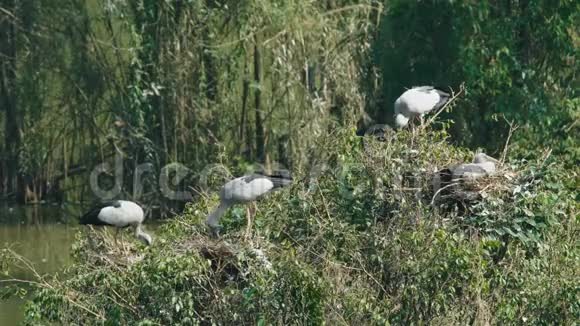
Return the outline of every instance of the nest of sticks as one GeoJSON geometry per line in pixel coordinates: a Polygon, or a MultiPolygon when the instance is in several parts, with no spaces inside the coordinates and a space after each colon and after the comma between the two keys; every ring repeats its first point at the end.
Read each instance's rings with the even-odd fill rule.
{"type": "Polygon", "coordinates": [[[519,176],[517,172],[504,167],[496,171],[493,174],[476,177],[470,177],[452,178],[449,169],[444,169],[439,171],[434,174],[432,179],[433,193],[431,204],[438,204],[458,202],[466,204],[488,198],[501,198],[511,195],[516,187],[519,176]]]}
{"type": "Polygon", "coordinates": [[[217,240],[201,235],[192,239],[182,242],[175,247],[176,251],[185,254],[192,251],[198,252],[200,256],[211,262],[211,267],[215,275],[223,275],[223,281],[237,279],[244,276],[248,271],[249,265],[259,266],[268,270],[272,270],[272,265],[264,250],[251,247],[246,247],[241,244],[237,245],[221,240],[217,240]]]}

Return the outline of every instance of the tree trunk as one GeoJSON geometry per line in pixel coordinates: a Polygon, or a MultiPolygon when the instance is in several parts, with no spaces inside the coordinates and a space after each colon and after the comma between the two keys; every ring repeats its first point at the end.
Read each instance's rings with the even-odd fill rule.
{"type": "MultiPolygon", "coordinates": [[[[249,93],[249,81],[247,77],[247,72],[245,69],[245,75],[243,80],[242,91],[242,109],[241,113],[239,131],[240,153],[241,154],[248,151],[251,148],[247,148],[244,150],[245,139],[244,132],[247,122],[247,101],[249,93]]],[[[247,156],[246,159],[250,159],[247,156]]]]}
{"type": "Polygon", "coordinates": [[[255,123],[256,157],[259,162],[262,162],[264,159],[264,130],[262,121],[261,110],[261,54],[260,54],[258,38],[256,35],[254,38],[254,80],[256,85],[255,92],[255,123]]]}
{"type": "Polygon", "coordinates": [[[169,150],[167,137],[166,122],[165,109],[163,105],[160,105],[158,111],[159,109],[159,116],[160,122],[162,143],[163,149],[163,153],[162,158],[163,156],[162,164],[166,164],[168,162],[169,154],[169,150]]]}
{"type": "Polygon", "coordinates": [[[5,0],[0,2],[0,6],[14,15],[11,17],[5,13],[0,13],[0,103],[5,112],[5,118],[4,157],[3,168],[6,176],[4,193],[19,192],[19,182],[18,172],[19,168],[18,157],[18,152],[20,147],[22,130],[20,113],[18,109],[17,93],[16,88],[16,26],[15,15],[17,11],[15,0],[5,0]]]}
{"type": "Polygon", "coordinates": [[[527,11],[529,11],[529,0],[519,0],[519,17],[526,17],[524,18],[520,18],[518,36],[519,46],[519,50],[521,54],[521,59],[523,63],[527,65],[530,61],[532,44],[530,33],[529,25],[529,21],[531,21],[531,14],[527,11]]]}
{"type": "Polygon", "coordinates": [[[206,96],[210,101],[215,102],[217,98],[217,78],[218,74],[215,66],[214,59],[209,47],[207,46],[211,41],[209,37],[210,32],[208,27],[210,23],[206,22],[204,26],[202,34],[202,38],[204,45],[202,48],[202,58],[204,69],[206,84],[206,96]]]}

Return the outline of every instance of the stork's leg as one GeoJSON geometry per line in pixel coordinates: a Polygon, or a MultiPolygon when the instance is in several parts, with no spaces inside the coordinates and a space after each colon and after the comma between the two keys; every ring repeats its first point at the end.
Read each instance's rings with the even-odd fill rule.
{"type": "Polygon", "coordinates": [[[89,227],[90,231],[87,231],[87,237],[89,245],[91,247],[94,251],[97,246],[96,246],[94,238],[94,235],[96,232],[92,225],[89,225],[89,227]]]}
{"type": "Polygon", "coordinates": [[[114,243],[116,248],[118,248],[118,237],[120,230],[121,229],[117,228],[116,229],[114,236],[114,243]]]}
{"type": "Polygon", "coordinates": [[[411,143],[410,147],[413,148],[414,144],[414,141],[416,133],[416,128],[415,117],[412,117],[410,122],[411,134],[411,143]]]}
{"type": "Polygon", "coordinates": [[[257,213],[257,209],[258,210],[256,202],[252,202],[251,204],[251,208],[252,220],[255,220],[255,217],[257,213]]]}
{"type": "Polygon", "coordinates": [[[123,237],[123,233],[119,228],[120,232],[121,249],[123,253],[126,253],[125,243],[123,237]]]}
{"type": "Polygon", "coordinates": [[[246,229],[245,238],[248,239],[249,239],[251,235],[252,221],[252,216],[250,211],[250,207],[249,204],[246,208],[247,225],[246,229]]]}

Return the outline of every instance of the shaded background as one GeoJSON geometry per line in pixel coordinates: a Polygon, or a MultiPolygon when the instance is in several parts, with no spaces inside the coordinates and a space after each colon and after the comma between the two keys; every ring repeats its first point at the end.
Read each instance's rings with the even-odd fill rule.
{"type": "MultiPolygon", "coordinates": [[[[230,166],[237,175],[256,162],[271,170],[276,162],[300,175],[319,159],[313,153],[315,135],[327,132],[337,125],[366,128],[374,123],[391,123],[393,101],[409,86],[430,84],[457,89],[464,82],[467,90],[451,113],[442,117],[453,121],[449,131],[454,142],[474,149],[480,147],[495,155],[503,147],[508,129],[503,117],[522,126],[514,138],[514,155],[533,157],[546,145],[572,166],[578,161],[578,32],[580,5],[577,1],[492,0],[478,1],[361,1],[329,0],[312,2],[251,0],[243,1],[208,0],[190,1],[59,0],[49,2],[0,1],[0,192],[5,200],[24,202],[57,201],[92,201],[94,197],[88,182],[91,170],[99,163],[112,162],[117,152],[124,156],[124,193],[119,197],[134,198],[132,172],[137,164],[150,163],[156,172],[170,162],[181,162],[194,172],[175,188],[199,187],[199,174],[207,164],[217,162],[230,166]]],[[[181,210],[182,202],[171,202],[159,194],[157,173],[146,174],[144,194],[134,199],[156,205],[162,213],[181,210]]],[[[113,186],[113,174],[101,178],[104,187],[113,186]]]]}

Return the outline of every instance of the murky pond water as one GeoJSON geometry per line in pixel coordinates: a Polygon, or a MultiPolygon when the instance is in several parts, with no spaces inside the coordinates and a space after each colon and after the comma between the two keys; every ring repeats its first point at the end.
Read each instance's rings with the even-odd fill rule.
{"type": "MultiPolygon", "coordinates": [[[[76,223],[80,209],[73,207],[42,205],[12,206],[0,204],[0,248],[10,248],[33,263],[36,270],[41,274],[53,274],[62,270],[70,264],[70,254],[71,246],[78,228],[76,223]]],[[[0,301],[0,325],[5,326],[17,325],[23,319],[24,301],[17,298],[0,301]]],[[[12,275],[18,279],[33,280],[33,274],[29,271],[20,269],[13,271],[12,275]]]]}

